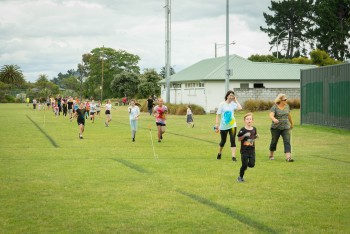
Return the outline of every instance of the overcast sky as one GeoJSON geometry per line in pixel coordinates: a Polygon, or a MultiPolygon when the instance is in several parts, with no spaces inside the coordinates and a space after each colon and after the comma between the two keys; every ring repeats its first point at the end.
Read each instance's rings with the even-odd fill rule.
{"type": "MultiPolygon", "coordinates": [[[[71,69],[77,69],[77,64],[81,62],[82,54],[89,52],[94,48],[103,46],[112,48],[116,50],[120,49],[139,56],[141,69],[148,68],[154,68],[159,72],[165,63],[165,0],[0,0],[0,66],[11,64],[17,64],[22,70],[26,80],[34,83],[40,74],[47,74],[50,80],[60,72],[65,73],[71,69]]],[[[226,0],[172,0],[171,53],[171,64],[177,72],[203,59],[214,57],[215,53],[215,43],[225,43],[226,37],[226,0]]],[[[253,54],[270,54],[267,34],[260,31],[259,26],[266,26],[262,12],[268,12],[271,0],[230,0],[230,41],[236,41],[235,45],[230,46],[230,54],[236,54],[245,58],[253,54]]],[[[218,56],[225,56],[225,47],[218,47],[218,56]]]]}

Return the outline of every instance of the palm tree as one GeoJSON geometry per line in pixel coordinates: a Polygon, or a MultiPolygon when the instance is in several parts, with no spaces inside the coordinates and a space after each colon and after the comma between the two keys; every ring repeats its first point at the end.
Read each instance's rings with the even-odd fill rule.
{"type": "Polygon", "coordinates": [[[18,65],[5,65],[1,68],[0,73],[0,81],[8,84],[16,86],[20,86],[25,83],[24,76],[18,65]]]}

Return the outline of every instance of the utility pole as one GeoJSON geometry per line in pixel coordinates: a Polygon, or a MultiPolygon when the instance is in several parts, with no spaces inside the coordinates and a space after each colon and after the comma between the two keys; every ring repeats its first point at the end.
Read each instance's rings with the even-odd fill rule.
{"type": "Polygon", "coordinates": [[[104,73],[104,46],[103,44],[102,53],[102,58],[101,56],[102,60],[102,72],[101,87],[101,104],[103,101],[103,89],[104,73]]]}
{"type": "Polygon", "coordinates": [[[231,72],[229,65],[229,0],[226,0],[226,71],[225,88],[225,92],[227,93],[229,89],[229,84],[231,72]]]}
{"type": "Polygon", "coordinates": [[[171,0],[165,0],[165,4],[166,4],[165,8],[166,26],[166,42],[165,40],[166,46],[166,55],[165,53],[166,63],[165,69],[166,75],[166,99],[165,101],[166,103],[170,103],[170,73],[171,53],[171,0]]]}

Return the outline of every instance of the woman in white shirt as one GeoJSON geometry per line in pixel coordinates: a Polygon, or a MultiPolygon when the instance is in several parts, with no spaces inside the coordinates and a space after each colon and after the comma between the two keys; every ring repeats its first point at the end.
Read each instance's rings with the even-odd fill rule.
{"type": "Polygon", "coordinates": [[[236,144],[235,140],[236,132],[237,127],[234,115],[234,110],[241,110],[242,108],[235,95],[233,91],[230,90],[226,93],[224,102],[220,103],[219,107],[217,111],[215,128],[220,130],[221,140],[219,144],[219,152],[217,156],[217,160],[221,159],[222,150],[226,142],[227,134],[231,135],[230,136],[230,140],[232,155],[232,159],[235,163],[236,159],[235,153],[236,151],[236,144]],[[220,128],[219,125],[219,118],[220,120],[220,128]]]}
{"type": "Polygon", "coordinates": [[[131,100],[130,101],[130,106],[128,108],[130,124],[131,128],[132,139],[133,143],[135,140],[137,129],[138,123],[138,119],[140,115],[140,111],[138,106],[135,105],[135,100],[133,99],[131,100]]]}

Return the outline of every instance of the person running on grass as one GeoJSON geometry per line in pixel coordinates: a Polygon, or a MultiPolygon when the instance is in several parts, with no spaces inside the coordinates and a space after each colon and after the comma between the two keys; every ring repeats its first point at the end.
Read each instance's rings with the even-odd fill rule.
{"type": "Polygon", "coordinates": [[[67,105],[70,122],[72,120],[73,116],[73,106],[74,104],[73,99],[74,98],[70,97],[69,98],[67,105]]]}
{"type": "Polygon", "coordinates": [[[131,128],[132,136],[132,140],[134,143],[135,139],[137,130],[138,123],[138,119],[140,115],[140,110],[138,106],[136,105],[135,104],[135,100],[133,99],[131,100],[130,101],[130,106],[128,108],[130,124],[131,128]]]}
{"type": "Polygon", "coordinates": [[[191,126],[193,129],[194,125],[193,118],[193,114],[191,108],[190,104],[189,106],[188,104],[187,109],[186,118],[188,126],[189,127],[191,126]]]}
{"type": "Polygon", "coordinates": [[[240,151],[241,155],[242,166],[241,166],[239,175],[237,179],[238,182],[244,182],[244,174],[248,167],[253,168],[255,165],[255,139],[258,138],[257,130],[253,125],[252,127],[253,119],[253,114],[251,113],[247,113],[244,117],[245,126],[241,128],[237,135],[239,141],[241,141],[241,147],[240,151]]]}
{"type": "Polygon", "coordinates": [[[111,120],[111,113],[112,105],[110,99],[108,99],[107,103],[105,105],[105,113],[106,117],[105,126],[108,127],[109,127],[109,123],[111,120]]]}
{"type": "Polygon", "coordinates": [[[85,124],[85,115],[86,111],[85,106],[83,102],[81,102],[78,109],[76,111],[74,115],[74,117],[77,117],[77,123],[79,127],[79,138],[82,139],[83,139],[84,128],[85,124]]]}
{"type": "Polygon", "coordinates": [[[90,121],[91,119],[93,124],[94,123],[96,108],[96,104],[93,99],[90,104],[90,121]]]}
{"type": "Polygon", "coordinates": [[[161,98],[159,99],[158,100],[158,105],[155,106],[153,112],[154,117],[155,117],[157,129],[158,131],[158,142],[160,143],[163,138],[163,134],[165,133],[166,121],[166,115],[168,111],[168,108],[164,105],[163,104],[163,99],[161,98]]]}
{"type": "Polygon", "coordinates": [[[235,156],[236,152],[236,144],[235,140],[237,127],[234,115],[234,110],[241,110],[242,108],[235,95],[233,91],[229,90],[225,96],[225,102],[220,103],[219,107],[217,111],[215,128],[220,130],[221,140],[219,144],[219,152],[217,155],[217,159],[220,161],[223,148],[226,142],[227,134],[231,135],[230,136],[231,149],[232,155],[232,159],[234,162],[237,161],[235,156]],[[219,125],[219,119],[221,119],[220,124],[220,128],[219,125]]]}

